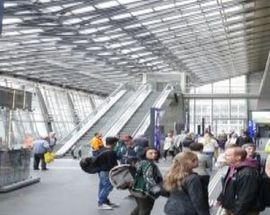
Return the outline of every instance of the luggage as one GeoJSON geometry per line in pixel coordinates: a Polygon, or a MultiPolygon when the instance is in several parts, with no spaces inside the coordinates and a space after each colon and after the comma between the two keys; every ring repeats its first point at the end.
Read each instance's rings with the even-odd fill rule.
{"type": "Polygon", "coordinates": [[[136,172],[136,168],[134,166],[127,164],[123,164],[119,165],[110,170],[109,177],[112,186],[118,189],[130,189],[134,182],[134,177],[136,172]]]}

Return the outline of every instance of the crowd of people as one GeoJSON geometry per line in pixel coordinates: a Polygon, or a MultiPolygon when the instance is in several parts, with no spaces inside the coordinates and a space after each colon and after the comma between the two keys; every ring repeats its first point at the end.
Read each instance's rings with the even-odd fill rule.
{"type": "Polygon", "coordinates": [[[109,179],[109,171],[119,164],[128,164],[134,166],[136,173],[134,177],[134,182],[129,186],[129,190],[136,202],[136,207],[129,213],[132,215],[149,215],[154,205],[156,199],[160,196],[164,196],[168,199],[163,209],[166,215],[209,215],[213,205],[209,205],[208,196],[208,188],[210,175],[214,165],[219,168],[225,167],[228,169],[226,174],[223,179],[223,186],[216,203],[225,209],[227,215],[258,215],[265,207],[261,202],[260,196],[261,189],[261,175],[264,174],[270,176],[270,157],[267,163],[256,151],[256,145],[253,139],[247,133],[244,129],[242,133],[239,137],[234,132],[228,135],[223,132],[215,138],[208,130],[203,136],[197,136],[191,133],[183,133],[176,136],[170,131],[164,140],[163,149],[163,153],[149,146],[148,139],[144,137],[132,138],[129,134],[123,135],[119,138],[111,137],[107,137],[105,144],[102,142],[102,135],[97,133],[90,142],[94,155],[103,167],[98,173],[99,177],[98,208],[105,210],[111,210],[120,205],[109,201],[109,195],[113,188],[109,179]],[[162,176],[157,163],[162,154],[165,161],[169,154],[172,158],[172,163],[164,177],[162,176]],[[99,136],[99,141],[96,141],[96,136],[99,136]],[[93,145],[99,145],[98,149],[93,145]]]}

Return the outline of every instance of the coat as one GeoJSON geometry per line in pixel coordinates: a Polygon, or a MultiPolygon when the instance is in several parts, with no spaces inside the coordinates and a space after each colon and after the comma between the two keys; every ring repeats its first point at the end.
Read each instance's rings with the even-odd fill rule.
{"type": "Polygon", "coordinates": [[[198,175],[194,173],[189,175],[184,179],[184,182],[182,188],[183,189],[175,189],[171,192],[169,197],[165,205],[164,211],[166,215],[210,215],[208,207],[204,198],[203,192],[200,180],[198,175]]]}

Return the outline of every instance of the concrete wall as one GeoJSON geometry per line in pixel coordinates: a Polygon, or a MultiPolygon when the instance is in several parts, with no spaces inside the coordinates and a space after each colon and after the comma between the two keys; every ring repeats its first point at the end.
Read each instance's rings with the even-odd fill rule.
{"type": "MultiPolygon", "coordinates": [[[[247,88],[248,93],[253,94],[257,94],[259,93],[260,85],[262,80],[263,74],[263,72],[257,72],[259,73],[254,73],[247,76],[247,84],[248,90],[247,88]]],[[[258,106],[257,108],[258,103],[258,99],[250,99],[248,102],[248,110],[251,111],[257,110],[258,106]]]]}
{"type": "Polygon", "coordinates": [[[0,187],[8,185],[28,179],[30,175],[30,158],[31,152],[27,150],[22,149],[20,150],[0,151],[0,187]]]}
{"type": "Polygon", "coordinates": [[[168,100],[169,104],[165,111],[165,113],[163,117],[162,118],[161,123],[164,127],[165,135],[168,131],[173,130],[174,130],[174,123],[179,123],[184,124],[185,122],[185,118],[184,109],[183,105],[184,103],[181,96],[177,96],[177,102],[176,99],[175,100],[174,96],[172,96],[168,98],[168,100]]]}

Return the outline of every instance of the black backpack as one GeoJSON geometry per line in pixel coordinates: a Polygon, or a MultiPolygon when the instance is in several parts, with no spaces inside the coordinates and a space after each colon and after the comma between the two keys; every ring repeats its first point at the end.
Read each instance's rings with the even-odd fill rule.
{"type": "Polygon", "coordinates": [[[93,174],[97,173],[101,171],[100,167],[97,161],[99,157],[108,151],[106,148],[105,150],[101,150],[96,156],[90,157],[86,157],[81,159],[79,164],[80,164],[81,169],[87,173],[92,174],[93,174]]]}
{"type": "Polygon", "coordinates": [[[96,158],[94,157],[85,157],[87,158],[82,158],[79,164],[80,164],[81,169],[87,173],[92,174],[94,174],[100,171],[100,169],[97,165],[95,161],[96,161],[96,158]]]}

